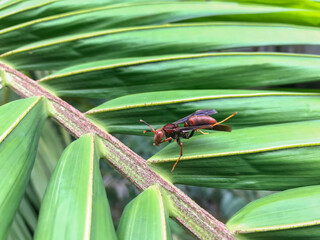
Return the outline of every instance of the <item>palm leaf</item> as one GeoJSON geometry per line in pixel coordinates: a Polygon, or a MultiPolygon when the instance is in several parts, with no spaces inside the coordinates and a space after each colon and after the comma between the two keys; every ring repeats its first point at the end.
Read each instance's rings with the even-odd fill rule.
{"type": "Polygon", "coordinates": [[[15,218],[12,223],[11,229],[10,230],[8,234],[8,240],[32,240],[32,236],[28,228],[19,211],[17,211],[15,218]]]}
{"type": "Polygon", "coordinates": [[[46,116],[43,100],[39,97],[29,98],[30,99],[19,100],[9,103],[0,107],[0,165],[1,163],[0,174],[2,177],[0,183],[0,215],[6,217],[2,219],[0,227],[0,238],[5,239],[10,225],[21,200],[29,178],[36,154],[37,147],[42,125],[46,116]]]}
{"type": "Polygon", "coordinates": [[[115,239],[115,232],[111,218],[110,211],[99,169],[99,153],[94,141],[94,137],[90,135],[85,135],[73,143],[64,151],[52,176],[43,200],[40,211],[39,222],[35,234],[35,239],[90,239],[115,239]]]}
{"type": "MultiPolygon", "coordinates": [[[[41,18],[66,13],[100,7],[107,5],[114,4],[114,1],[110,0],[91,0],[93,1],[79,0],[75,1],[75,0],[66,1],[62,0],[45,0],[41,1],[37,0],[30,0],[26,1],[20,0],[14,0],[2,6],[0,9],[1,28],[9,27],[11,26],[41,18]]],[[[128,2],[127,0],[117,0],[117,3],[128,2]]],[[[138,2],[142,0],[130,0],[129,3],[134,1],[138,2]]]]}
{"type": "Polygon", "coordinates": [[[304,239],[317,239],[320,233],[319,222],[319,198],[320,190],[319,186],[312,186],[308,187],[293,189],[274,194],[255,201],[249,204],[233,216],[226,225],[236,234],[237,239],[291,239],[295,238],[304,239]]]}
{"type": "MultiPolygon", "coordinates": [[[[319,3],[315,1],[282,1],[247,0],[210,2],[200,1],[171,2],[115,1],[15,0],[4,0],[0,7],[0,59],[19,70],[61,70],[40,80],[41,86],[7,65],[0,63],[2,85],[8,86],[22,96],[46,96],[50,115],[79,139],[66,149],[49,184],[41,209],[40,222],[36,231],[36,238],[108,238],[116,238],[98,166],[101,151],[111,165],[140,189],[150,188],[129,204],[120,224],[118,235],[125,239],[138,235],[150,240],[156,232],[160,239],[171,238],[167,226],[168,214],[199,238],[232,239],[230,232],[218,221],[199,207],[171,183],[179,183],[221,188],[262,189],[281,190],[295,187],[319,184],[317,159],[319,154],[319,94],[301,91],[236,90],[235,88],[256,88],[318,81],[318,57],[304,54],[252,53],[221,52],[251,47],[304,45],[319,45],[319,3]],[[239,114],[228,122],[235,130],[231,133],[218,133],[194,137],[184,142],[184,154],[174,173],[168,173],[179,155],[179,146],[172,143],[146,162],[106,132],[140,134],[145,127],[137,121],[141,118],[158,128],[204,107],[218,110],[217,121],[238,110],[239,114]],[[80,109],[92,108],[85,115],[54,95],[79,98],[68,100],[80,109]],[[97,101],[88,102],[83,98],[114,99],[99,106],[97,101]],[[96,143],[92,134],[98,134],[96,143]],[[142,221],[146,217],[151,220],[146,223],[142,221]],[[156,215],[149,214],[155,209],[156,215]],[[64,191],[64,183],[69,191],[64,191]]],[[[34,169],[32,184],[28,188],[10,233],[11,237],[30,239],[36,220],[30,205],[38,207],[55,159],[52,149],[39,153],[40,162],[34,169]],[[37,178],[43,178],[42,184],[35,184],[37,178]],[[47,170],[46,154],[50,159],[47,170]]],[[[16,156],[21,146],[28,165],[23,170],[30,174],[39,135],[38,127],[44,122],[35,117],[25,124],[28,128],[20,130],[20,122],[0,145],[0,151],[8,151],[0,156],[16,156]],[[17,136],[28,129],[32,132],[35,140],[31,143],[31,135],[26,137],[29,146],[15,139],[14,152],[12,146],[4,148],[12,135],[17,136]]],[[[15,211],[22,196],[29,175],[20,181],[19,191],[3,216],[9,216],[2,228],[5,236],[15,211]]],[[[263,234],[247,233],[241,225],[233,231],[240,238],[281,238],[285,231],[272,231],[263,234]]],[[[296,228],[291,233],[303,239],[307,231],[312,231],[311,237],[319,234],[315,225],[308,228],[296,228]]],[[[1,112],[0,116],[24,110],[18,107],[1,112]]],[[[41,120],[46,117],[41,97],[30,99],[41,102],[41,120]]],[[[55,141],[46,141],[44,137],[41,146],[55,145],[55,141]]],[[[7,92],[1,92],[3,104],[9,99],[7,92]]],[[[5,121],[0,122],[0,129],[9,127],[5,121]]],[[[33,77],[41,74],[29,72],[33,77]]],[[[10,168],[22,169],[19,165],[10,168]]],[[[257,223],[261,219],[255,215],[257,223]]],[[[317,86],[313,83],[306,86],[317,86]]]]}
{"type": "Polygon", "coordinates": [[[47,87],[60,96],[65,96],[108,99],[135,93],[181,89],[211,89],[244,88],[289,84],[306,82],[319,80],[319,72],[320,61],[318,56],[313,55],[271,53],[212,53],[210,54],[203,54],[143,57],[137,58],[123,58],[85,63],[60,70],[51,75],[44,78],[39,81],[42,86],[47,87]]]}
{"type": "Polygon", "coordinates": [[[320,127],[320,120],[314,121],[279,124],[266,126],[253,127],[236,130],[230,133],[221,132],[195,137],[183,142],[183,156],[172,174],[168,175],[167,173],[178,159],[180,153],[180,149],[178,145],[174,143],[170,144],[159,152],[150,158],[148,162],[155,170],[171,179],[172,182],[193,185],[210,187],[269,190],[283,190],[289,188],[319,184],[320,180],[317,174],[319,170],[318,158],[320,149],[319,145],[320,127]]]}
{"type": "Polygon", "coordinates": [[[11,50],[33,42],[39,40],[76,33],[83,33],[105,29],[147,25],[162,24],[173,22],[186,21],[190,22],[195,21],[249,21],[263,22],[286,23],[318,26],[318,21],[320,17],[320,12],[308,10],[250,5],[241,5],[225,2],[145,2],[104,5],[100,7],[96,2],[92,7],[88,2],[85,6],[78,3],[74,5],[74,9],[64,6],[62,2],[52,2],[42,3],[42,7],[43,11],[52,13],[52,10],[56,15],[33,16],[34,20],[27,22],[26,19],[18,19],[24,9],[19,9],[19,14],[15,14],[11,12],[9,16],[1,16],[4,20],[4,26],[11,26],[13,21],[15,25],[5,28],[0,31],[0,44],[3,52],[11,50]],[[15,38],[23,33],[24,38],[15,38]]]}
{"type": "Polygon", "coordinates": [[[121,217],[117,233],[120,240],[133,239],[150,240],[148,239],[161,240],[172,239],[171,236],[168,220],[168,212],[166,208],[165,203],[160,190],[157,185],[150,187],[129,203],[126,207],[121,217]]]}
{"type": "Polygon", "coordinates": [[[229,1],[241,3],[245,3],[260,4],[266,5],[285,6],[293,8],[305,9],[309,9],[316,10],[316,11],[320,10],[320,5],[318,1],[316,0],[271,0],[222,0],[225,1],[229,1]]]}
{"type": "Polygon", "coordinates": [[[175,91],[163,91],[130,95],[111,100],[92,109],[86,113],[86,116],[104,126],[108,132],[116,133],[135,134],[142,134],[143,130],[149,128],[137,120],[141,119],[145,120],[155,128],[160,128],[165,125],[188,115],[200,109],[214,109],[219,112],[213,117],[220,121],[234,112],[239,112],[236,116],[230,119],[227,124],[235,128],[239,128],[262,125],[319,119],[319,94],[313,93],[306,93],[254,90],[187,90],[181,91],[177,90],[175,91]]]}
{"type": "Polygon", "coordinates": [[[80,63],[105,59],[145,56],[164,54],[195,53],[245,47],[263,46],[272,45],[299,45],[304,44],[315,45],[319,44],[320,31],[316,28],[290,25],[263,24],[251,23],[194,23],[192,24],[180,24],[134,27],[67,36],[33,43],[0,55],[0,60],[14,63],[15,68],[22,70],[26,69],[30,70],[41,69],[58,69],[80,63]]]}

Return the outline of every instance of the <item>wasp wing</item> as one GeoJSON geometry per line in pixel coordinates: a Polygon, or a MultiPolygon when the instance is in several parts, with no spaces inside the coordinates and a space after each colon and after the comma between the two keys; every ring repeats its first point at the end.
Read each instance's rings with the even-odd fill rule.
{"type": "Polygon", "coordinates": [[[217,111],[213,109],[205,109],[203,110],[199,110],[189,115],[174,122],[172,123],[174,124],[178,124],[186,122],[190,117],[194,116],[198,115],[196,116],[205,115],[212,115],[217,113],[217,111]]]}
{"type": "Polygon", "coordinates": [[[232,130],[232,128],[230,126],[226,125],[218,124],[220,125],[211,126],[213,125],[205,125],[195,126],[183,127],[179,128],[180,130],[185,132],[195,130],[202,129],[211,130],[222,131],[231,132],[232,130]]]}
{"type": "Polygon", "coordinates": [[[231,127],[227,125],[219,124],[220,125],[215,125],[215,126],[211,128],[211,130],[222,131],[230,132],[232,131],[232,127],[231,127]]]}

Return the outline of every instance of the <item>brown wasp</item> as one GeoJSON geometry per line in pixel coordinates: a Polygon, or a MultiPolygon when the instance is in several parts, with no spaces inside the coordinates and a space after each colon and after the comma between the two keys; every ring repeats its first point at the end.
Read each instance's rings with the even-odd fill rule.
{"type": "Polygon", "coordinates": [[[143,133],[148,132],[152,132],[155,134],[154,138],[155,142],[154,145],[160,146],[158,145],[164,142],[171,142],[172,140],[177,141],[177,143],[180,147],[180,156],[172,168],[171,172],[173,172],[175,167],[183,154],[183,144],[180,140],[180,138],[190,139],[193,136],[195,131],[199,131],[203,134],[207,134],[201,131],[201,129],[213,130],[231,132],[232,128],[229,126],[220,124],[237,114],[236,112],[231,115],[223,120],[219,122],[209,116],[217,113],[217,111],[213,109],[207,109],[203,110],[199,110],[187,116],[172,123],[166,125],[161,128],[156,130],[143,120],[139,120],[149,126],[152,130],[144,130],[143,133]],[[177,125],[183,123],[185,127],[180,127],[177,125]],[[166,138],[163,140],[164,136],[166,138]]]}

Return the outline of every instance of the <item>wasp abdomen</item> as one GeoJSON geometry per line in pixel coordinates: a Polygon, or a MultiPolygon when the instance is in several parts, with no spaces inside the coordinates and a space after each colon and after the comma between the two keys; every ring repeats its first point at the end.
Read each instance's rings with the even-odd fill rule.
{"type": "Polygon", "coordinates": [[[195,126],[208,125],[212,125],[218,122],[213,118],[209,116],[203,115],[201,116],[193,116],[188,119],[189,120],[185,122],[185,126],[195,126]]]}

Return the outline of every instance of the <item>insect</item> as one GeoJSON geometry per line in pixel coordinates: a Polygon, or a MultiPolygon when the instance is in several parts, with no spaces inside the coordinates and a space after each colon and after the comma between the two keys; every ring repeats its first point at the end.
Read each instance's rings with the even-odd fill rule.
{"type": "Polygon", "coordinates": [[[178,162],[183,154],[183,144],[180,140],[180,138],[188,139],[192,137],[195,131],[199,131],[203,134],[207,134],[201,131],[201,129],[213,130],[231,132],[232,128],[230,126],[221,124],[238,113],[236,112],[230,115],[230,116],[219,122],[209,116],[217,113],[217,111],[213,109],[207,109],[203,110],[199,110],[191,114],[172,123],[166,125],[159,129],[155,130],[153,127],[143,120],[139,120],[151,128],[151,130],[144,130],[143,133],[149,132],[153,132],[155,134],[154,137],[155,142],[154,145],[159,146],[159,144],[166,142],[171,142],[172,140],[176,141],[180,148],[180,156],[172,168],[171,172],[173,172],[178,162]],[[185,127],[180,127],[177,125],[183,123],[185,127]]]}

